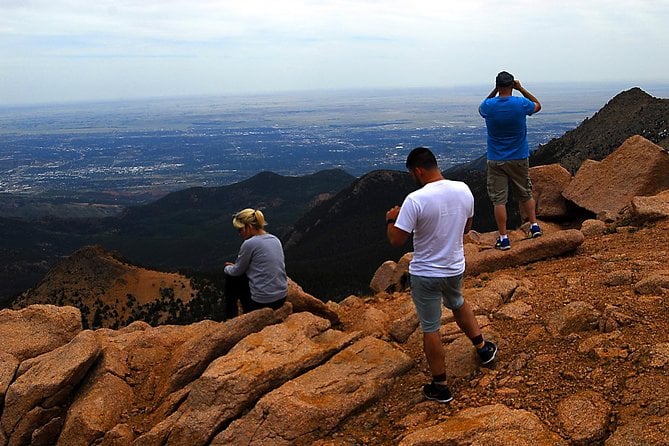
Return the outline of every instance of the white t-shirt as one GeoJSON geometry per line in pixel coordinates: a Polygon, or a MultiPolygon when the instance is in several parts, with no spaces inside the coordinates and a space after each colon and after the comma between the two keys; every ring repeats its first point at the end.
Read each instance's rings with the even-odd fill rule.
{"type": "Polygon", "coordinates": [[[440,180],[426,184],[420,189],[409,194],[402,204],[395,226],[403,231],[414,234],[413,238],[414,252],[409,268],[411,274],[429,277],[451,277],[463,273],[465,269],[463,234],[467,219],[473,217],[474,209],[474,198],[468,186],[463,182],[447,180],[440,180]]]}

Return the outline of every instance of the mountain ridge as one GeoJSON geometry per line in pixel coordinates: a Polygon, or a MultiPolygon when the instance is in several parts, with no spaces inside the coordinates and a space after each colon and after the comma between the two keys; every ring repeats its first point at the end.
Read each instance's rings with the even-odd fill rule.
{"type": "Polygon", "coordinates": [[[669,122],[669,99],[655,98],[638,87],[635,87],[620,93],[614,97],[590,118],[586,118],[581,124],[561,137],[540,146],[530,157],[531,166],[546,164],[559,163],[574,175],[583,161],[587,159],[600,160],[607,156],[631,136],[637,134],[669,150],[669,132],[666,127],[669,122]]]}

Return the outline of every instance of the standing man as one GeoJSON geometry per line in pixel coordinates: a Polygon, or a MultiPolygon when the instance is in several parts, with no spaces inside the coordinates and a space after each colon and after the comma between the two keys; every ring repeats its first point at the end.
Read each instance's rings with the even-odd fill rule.
{"type": "Polygon", "coordinates": [[[465,263],[463,237],[471,228],[474,205],[473,195],[465,183],[447,180],[442,176],[433,153],[426,148],[420,147],[411,150],[405,165],[414,179],[422,187],[407,196],[401,207],[395,206],[386,213],[387,237],[392,245],[398,247],[405,243],[413,232],[414,255],[409,267],[411,294],[421,325],[425,353],[432,376],[432,382],[423,386],[423,392],[426,398],[444,403],[452,401],[452,395],[447,385],[445,367],[445,354],[439,331],[441,323],[442,303],[453,312],[457,324],[475,346],[482,364],[488,364],[494,360],[498,348],[493,342],[485,341],[470,305],[463,299],[462,286],[465,263]]]}
{"type": "Polygon", "coordinates": [[[532,186],[529,174],[529,148],[527,137],[526,117],[539,111],[542,107],[537,98],[530,93],[509,72],[503,71],[496,76],[496,86],[479,107],[479,113],[485,119],[487,130],[487,191],[494,207],[494,214],[499,233],[499,237],[495,245],[495,249],[506,250],[511,248],[506,229],[507,217],[506,205],[508,197],[508,187],[510,182],[521,205],[531,224],[529,234],[532,238],[541,236],[542,232],[536,220],[535,201],[532,195],[532,186]],[[519,90],[523,97],[513,97],[513,89],[519,90]]]}

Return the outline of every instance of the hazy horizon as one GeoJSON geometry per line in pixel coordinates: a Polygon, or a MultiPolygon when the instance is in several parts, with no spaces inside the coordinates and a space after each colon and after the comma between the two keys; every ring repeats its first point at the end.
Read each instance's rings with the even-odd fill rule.
{"type": "MultiPolygon", "coordinates": [[[[450,93],[458,95],[475,95],[482,100],[489,93],[490,85],[486,84],[464,84],[452,86],[390,87],[360,87],[338,88],[300,89],[291,90],[252,92],[241,92],[221,94],[197,94],[166,96],[141,96],[125,98],[94,99],[25,103],[0,103],[0,112],[10,113],[15,110],[41,109],[46,110],[61,107],[69,107],[103,105],[153,103],[222,99],[236,100],[295,97],[315,99],[344,93],[347,97],[387,94],[398,94],[403,95],[430,91],[450,93]]],[[[544,90],[553,93],[559,90],[565,91],[565,95],[574,90],[601,91],[609,94],[611,98],[617,94],[632,88],[639,88],[654,97],[669,99],[669,80],[641,82],[640,81],[589,81],[569,83],[563,82],[523,82],[524,86],[540,95],[544,90]]]]}
{"type": "MultiPolygon", "coordinates": [[[[300,175],[338,167],[357,177],[376,169],[404,170],[404,160],[409,150],[419,144],[433,149],[443,170],[477,158],[485,153],[485,124],[477,112],[478,104],[488,92],[481,86],[474,88],[442,89],[359,90],[206,97],[122,101],[41,106],[0,107],[0,192],[38,193],[52,191],[107,191],[113,195],[120,192],[136,196],[138,200],[193,186],[215,186],[241,181],[264,170],[284,175],[300,175]]],[[[542,102],[543,110],[528,119],[528,139],[532,149],[566,133],[599,110],[613,97],[634,85],[600,84],[559,86],[539,84],[531,90],[542,102]]],[[[668,84],[643,87],[650,95],[669,96],[668,84]]]]}

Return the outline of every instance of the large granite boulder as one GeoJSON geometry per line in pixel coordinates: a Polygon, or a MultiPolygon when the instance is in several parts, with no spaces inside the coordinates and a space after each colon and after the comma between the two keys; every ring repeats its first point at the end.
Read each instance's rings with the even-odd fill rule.
{"type": "Polygon", "coordinates": [[[456,445],[473,444],[491,446],[506,446],[510,445],[523,446],[543,445],[566,446],[567,442],[548,429],[537,416],[527,411],[511,409],[500,404],[475,408],[465,409],[449,417],[443,422],[430,427],[415,431],[404,437],[398,445],[403,446],[456,445]]]}
{"type": "Polygon", "coordinates": [[[53,350],[70,342],[82,329],[81,312],[75,307],[59,307],[52,305],[33,305],[20,310],[13,310],[5,309],[0,311],[0,338],[3,342],[0,346],[0,351],[4,351],[12,355],[20,361],[40,355],[53,350]]]}
{"type": "Polygon", "coordinates": [[[563,196],[562,193],[572,179],[572,175],[565,168],[558,164],[552,164],[541,166],[533,167],[529,169],[529,173],[533,186],[533,195],[536,205],[536,214],[538,218],[555,219],[562,218],[567,216],[567,202],[563,196]]]}
{"type": "Polygon", "coordinates": [[[191,384],[187,398],[174,414],[142,438],[138,439],[138,444],[197,445],[209,444],[220,428],[251,407],[261,396],[307,370],[318,365],[355,340],[357,333],[345,333],[330,329],[331,322],[309,313],[304,312],[291,315],[284,323],[268,327],[243,339],[225,355],[212,362],[199,379],[191,384]]]}
{"type": "Polygon", "coordinates": [[[93,331],[83,331],[69,343],[35,358],[25,361],[20,365],[16,378],[8,388],[5,398],[5,404],[1,419],[2,429],[9,438],[9,444],[34,444],[33,436],[49,426],[48,432],[53,435],[59,432],[72,394],[97,359],[101,350],[93,331]]]}
{"type": "Polygon", "coordinates": [[[212,445],[250,444],[285,445],[304,444],[322,437],[330,432],[351,414],[377,400],[386,393],[396,377],[409,370],[413,365],[413,359],[389,344],[373,337],[367,337],[339,353],[326,363],[285,384],[264,396],[248,414],[235,421],[212,441],[212,445]]]}
{"type": "Polygon", "coordinates": [[[580,230],[572,229],[554,232],[535,239],[520,240],[512,244],[512,248],[507,251],[503,251],[492,249],[487,249],[476,252],[470,252],[466,257],[466,275],[476,275],[486,272],[496,271],[501,268],[510,267],[526,264],[550,257],[556,257],[575,250],[586,240],[580,230]]]}
{"type": "Polygon", "coordinates": [[[612,215],[617,214],[631,203],[633,196],[650,196],[669,189],[669,153],[661,147],[636,134],[629,138],[614,152],[599,162],[589,160],[583,163],[573,179],[565,189],[563,193],[565,198],[586,209],[596,214],[605,213],[612,215]]]}

